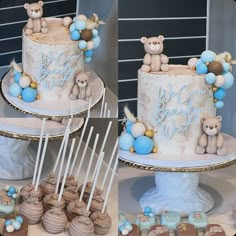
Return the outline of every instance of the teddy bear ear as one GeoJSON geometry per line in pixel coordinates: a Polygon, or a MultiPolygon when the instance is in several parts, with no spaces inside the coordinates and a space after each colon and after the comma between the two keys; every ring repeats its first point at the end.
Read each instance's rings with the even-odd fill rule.
{"type": "Polygon", "coordinates": [[[86,72],[86,73],[89,77],[91,74],[90,72],[86,72]]]}
{"type": "Polygon", "coordinates": [[[29,4],[27,3],[25,3],[24,6],[25,9],[28,9],[29,8],[29,4]]]}
{"type": "Polygon", "coordinates": [[[140,40],[143,44],[147,41],[147,38],[146,37],[142,37],[140,40]]]}
{"type": "Polygon", "coordinates": [[[163,37],[165,36],[159,35],[158,38],[160,38],[162,41],[163,42],[165,38],[163,37]]]}
{"type": "Polygon", "coordinates": [[[38,5],[39,3],[42,7],[44,3],[42,2],[44,1],[38,1],[38,5]]]}
{"type": "Polygon", "coordinates": [[[222,121],[222,117],[220,116],[215,117],[221,122],[222,121]]]}
{"type": "Polygon", "coordinates": [[[202,125],[204,123],[206,119],[204,118],[202,118],[201,121],[202,125]]]}

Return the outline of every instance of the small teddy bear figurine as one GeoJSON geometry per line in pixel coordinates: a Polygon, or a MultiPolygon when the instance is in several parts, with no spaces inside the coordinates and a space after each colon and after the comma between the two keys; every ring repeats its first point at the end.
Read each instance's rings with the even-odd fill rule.
{"type": "Polygon", "coordinates": [[[144,49],[146,53],[145,58],[144,56],[143,64],[141,68],[142,71],[147,72],[148,72],[168,71],[169,67],[168,65],[169,59],[166,55],[162,54],[164,46],[163,45],[164,37],[161,35],[157,37],[151,37],[149,38],[143,37],[139,40],[144,44],[144,49]]]}
{"type": "Polygon", "coordinates": [[[203,130],[204,132],[199,139],[197,149],[196,147],[196,152],[199,154],[209,153],[210,154],[216,154],[221,156],[226,154],[226,150],[224,147],[224,140],[222,135],[221,132],[220,134],[222,117],[220,116],[216,116],[218,117],[211,117],[203,118],[201,121],[203,126],[203,130]]]}
{"type": "Polygon", "coordinates": [[[48,33],[47,22],[42,16],[43,16],[43,1],[38,1],[38,3],[27,4],[29,3],[24,4],[24,7],[27,11],[27,13],[29,17],[28,21],[25,27],[25,34],[27,35],[31,35],[34,33],[39,33],[41,32],[45,34],[48,33]]]}
{"type": "Polygon", "coordinates": [[[79,99],[88,100],[88,99],[91,95],[91,90],[88,84],[89,76],[90,76],[90,72],[81,72],[77,74],[75,78],[75,83],[72,89],[70,97],[71,100],[79,99]]]}

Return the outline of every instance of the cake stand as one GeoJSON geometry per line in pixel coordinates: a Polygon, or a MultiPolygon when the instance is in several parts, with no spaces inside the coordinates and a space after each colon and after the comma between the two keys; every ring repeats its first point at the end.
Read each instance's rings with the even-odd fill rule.
{"type": "MultiPolygon", "coordinates": [[[[89,101],[79,99],[75,100],[71,100],[69,99],[61,101],[47,101],[40,99],[35,101],[31,103],[24,102],[23,100],[17,98],[10,95],[9,91],[9,87],[14,81],[13,74],[10,70],[3,78],[1,82],[1,90],[2,96],[7,103],[15,109],[26,114],[30,114],[30,115],[38,117],[45,117],[49,118],[56,117],[67,117],[71,116],[71,106],[72,108],[72,114],[75,116],[80,116],[87,112],[89,105],[89,101]]],[[[100,102],[102,98],[105,85],[103,81],[95,72],[90,69],[89,70],[86,66],[85,70],[90,72],[90,76],[89,85],[91,89],[92,98],[91,105],[91,109],[94,109],[99,102],[100,102]]]]}
{"type": "MultiPolygon", "coordinates": [[[[163,154],[154,153],[147,155],[139,155],[125,151],[119,150],[119,159],[121,162],[133,167],[145,170],[155,171],[155,186],[143,193],[139,201],[140,206],[144,209],[147,205],[155,210],[156,214],[160,215],[164,211],[171,210],[179,212],[181,216],[185,216],[194,211],[200,211],[209,212],[214,206],[215,202],[213,197],[206,191],[199,187],[199,172],[206,171],[215,170],[220,168],[224,168],[233,164],[236,162],[236,139],[228,135],[224,135],[225,142],[225,146],[228,152],[226,156],[221,156],[206,154],[202,155],[194,154],[191,157],[183,155],[179,161],[174,161],[169,157],[163,154]]],[[[138,187],[142,188],[144,183],[138,187]]]]}
{"type": "MultiPolygon", "coordinates": [[[[16,118],[8,119],[3,117],[0,121],[0,171],[0,179],[17,180],[31,178],[33,175],[35,165],[35,161],[37,152],[37,147],[38,143],[33,143],[30,141],[38,141],[40,137],[41,130],[42,120],[35,118],[23,118],[25,119],[16,118]]],[[[64,135],[66,127],[61,124],[61,123],[53,121],[47,121],[45,124],[45,132],[49,134],[49,140],[53,141],[61,139],[64,135]]],[[[75,118],[72,123],[70,132],[73,135],[77,134],[80,128],[82,127],[84,119],[82,118],[75,118]]],[[[47,152],[47,158],[51,159],[52,157],[50,149],[50,145],[47,152]]]]}

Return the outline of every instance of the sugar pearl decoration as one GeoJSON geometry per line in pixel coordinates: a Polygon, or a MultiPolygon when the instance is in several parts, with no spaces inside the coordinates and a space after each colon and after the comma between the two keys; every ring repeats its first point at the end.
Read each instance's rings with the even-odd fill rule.
{"type": "Polygon", "coordinates": [[[216,78],[215,86],[218,87],[222,87],[224,85],[225,79],[222,75],[217,75],[216,78]]]}
{"type": "Polygon", "coordinates": [[[137,137],[143,136],[146,130],[146,128],[144,124],[140,122],[136,122],[132,127],[131,132],[134,138],[139,138],[137,137]]]}
{"type": "Polygon", "coordinates": [[[30,83],[31,82],[29,77],[27,76],[22,76],[19,81],[19,85],[23,88],[29,87],[30,83]]]}
{"type": "Polygon", "coordinates": [[[145,132],[145,136],[150,137],[148,138],[152,138],[154,135],[154,131],[152,130],[146,130],[145,132]]]}

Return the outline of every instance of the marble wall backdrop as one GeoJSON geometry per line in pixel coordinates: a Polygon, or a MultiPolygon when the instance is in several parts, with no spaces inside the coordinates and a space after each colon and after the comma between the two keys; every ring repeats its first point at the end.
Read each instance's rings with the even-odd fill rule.
{"type": "MultiPolygon", "coordinates": [[[[228,51],[232,53],[233,59],[236,59],[236,42],[235,44],[236,36],[236,2],[233,0],[211,0],[210,5],[210,21],[209,44],[209,49],[214,50],[212,51],[219,52],[228,51]]],[[[233,87],[227,91],[227,95],[224,100],[225,106],[217,112],[218,114],[223,116],[223,131],[236,137],[236,82],[233,87]]],[[[236,64],[233,67],[233,73],[236,77],[236,64]]]]}

